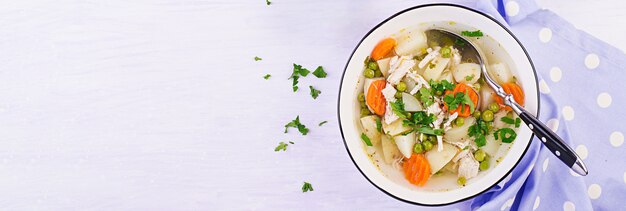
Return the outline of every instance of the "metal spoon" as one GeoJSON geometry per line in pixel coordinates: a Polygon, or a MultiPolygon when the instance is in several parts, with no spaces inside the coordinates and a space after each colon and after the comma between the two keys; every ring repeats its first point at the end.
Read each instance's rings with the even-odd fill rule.
{"type": "Polygon", "coordinates": [[[587,175],[588,171],[582,159],[556,134],[544,124],[532,115],[516,102],[512,95],[505,92],[503,88],[489,76],[483,59],[484,57],[482,53],[470,40],[454,32],[448,30],[446,29],[436,28],[431,30],[440,32],[440,33],[448,35],[453,38],[460,39],[465,42],[465,48],[469,47],[469,50],[474,50],[483,75],[486,82],[489,86],[495,90],[496,94],[504,99],[504,104],[512,108],[513,111],[518,114],[521,119],[533,132],[552,153],[575,172],[583,176],[587,175]]]}

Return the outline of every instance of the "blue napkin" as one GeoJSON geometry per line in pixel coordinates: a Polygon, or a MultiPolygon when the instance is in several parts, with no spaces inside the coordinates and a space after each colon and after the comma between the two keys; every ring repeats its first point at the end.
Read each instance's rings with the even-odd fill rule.
{"type": "Polygon", "coordinates": [[[511,0],[507,1],[496,1],[482,0],[477,2],[475,8],[491,15],[509,27],[520,40],[528,51],[539,75],[541,105],[540,110],[540,119],[560,135],[583,159],[589,170],[589,175],[585,177],[578,176],[559,160],[535,138],[525,156],[509,177],[485,193],[471,200],[446,207],[443,209],[474,210],[626,210],[626,147],[623,134],[626,130],[621,119],[626,116],[626,104],[622,88],[626,75],[619,67],[626,67],[626,54],[578,29],[548,10],[540,9],[534,1],[511,0]]]}

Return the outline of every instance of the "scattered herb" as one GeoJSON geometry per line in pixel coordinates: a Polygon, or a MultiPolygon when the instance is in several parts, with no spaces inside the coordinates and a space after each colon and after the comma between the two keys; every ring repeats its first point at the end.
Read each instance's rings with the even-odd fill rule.
{"type": "Polygon", "coordinates": [[[274,151],[278,151],[283,150],[281,151],[286,151],[288,144],[287,144],[284,142],[280,142],[278,146],[274,149],[274,151]]]}
{"type": "Polygon", "coordinates": [[[319,123],[318,126],[321,126],[327,123],[329,121],[323,121],[319,123]]]}
{"type": "Polygon", "coordinates": [[[293,86],[293,90],[295,93],[298,89],[298,85],[297,87],[298,81],[298,80],[300,76],[305,77],[309,74],[310,71],[308,69],[304,68],[300,65],[298,65],[294,63],[293,66],[293,70],[292,75],[287,79],[293,79],[292,88],[293,86]]]}
{"type": "Polygon", "coordinates": [[[318,78],[324,78],[328,75],[327,74],[324,70],[322,66],[318,66],[312,74],[318,78]]]}
{"type": "Polygon", "coordinates": [[[461,47],[464,47],[465,43],[462,39],[458,38],[456,38],[455,43],[455,45],[457,45],[461,47]]]}
{"type": "Polygon", "coordinates": [[[254,59],[255,61],[259,61],[263,59],[257,56],[255,56],[254,59]]]}
{"type": "Polygon", "coordinates": [[[267,80],[272,76],[270,74],[266,74],[266,75],[262,77],[266,80],[267,80]]]}
{"type": "Polygon", "coordinates": [[[464,36],[471,37],[482,37],[483,35],[483,33],[479,30],[475,30],[477,31],[463,31],[460,33],[464,36]]]}
{"type": "Polygon", "coordinates": [[[475,76],[474,74],[470,75],[465,76],[465,80],[467,81],[471,81],[475,76]]]}
{"type": "Polygon", "coordinates": [[[515,120],[511,118],[504,116],[506,117],[503,117],[502,116],[501,121],[508,124],[515,124],[515,120]]]}
{"type": "Polygon", "coordinates": [[[426,134],[435,135],[442,135],[443,131],[444,130],[438,129],[434,129],[430,127],[431,123],[435,121],[436,119],[435,115],[433,114],[428,114],[424,111],[419,111],[414,113],[413,113],[410,118],[403,120],[403,126],[413,127],[413,130],[409,132],[415,131],[426,134]]]}
{"type": "Polygon", "coordinates": [[[513,129],[509,128],[503,128],[494,132],[494,136],[497,141],[499,136],[503,143],[512,143],[515,139],[517,135],[515,131],[513,129]]]}
{"type": "Polygon", "coordinates": [[[457,94],[449,94],[445,95],[443,100],[446,104],[448,106],[448,110],[455,110],[460,106],[462,106],[462,110],[466,109],[465,108],[464,106],[466,105],[470,106],[470,113],[474,113],[474,108],[475,106],[473,102],[469,97],[467,93],[459,92],[455,93],[457,94]]]}
{"type": "Polygon", "coordinates": [[[295,144],[293,141],[289,141],[290,144],[295,144]]]}
{"type": "Polygon", "coordinates": [[[443,129],[434,129],[430,127],[420,127],[422,128],[417,128],[414,130],[420,133],[432,135],[436,135],[439,136],[443,135],[443,129]]]}
{"type": "Polygon", "coordinates": [[[316,99],[319,95],[320,93],[321,95],[321,91],[316,89],[311,86],[309,86],[310,88],[310,95],[314,98],[312,99],[316,99]]]}
{"type": "Polygon", "coordinates": [[[407,118],[407,113],[404,109],[404,104],[401,100],[397,100],[394,102],[390,102],[390,107],[391,105],[392,110],[398,117],[403,118],[407,118]]]}
{"type": "Polygon", "coordinates": [[[516,118],[515,123],[515,127],[518,128],[519,128],[521,123],[521,119],[520,118],[516,118]]]}
{"type": "Polygon", "coordinates": [[[428,89],[424,87],[423,87],[419,90],[420,96],[420,101],[425,105],[423,106],[428,107],[434,103],[431,90],[428,89]]]}
{"type": "Polygon", "coordinates": [[[439,82],[437,82],[431,79],[429,82],[430,85],[433,92],[438,92],[445,93],[445,91],[449,90],[453,90],[456,86],[455,84],[451,83],[446,80],[443,80],[439,82]]]}
{"type": "Polygon", "coordinates": [[[468,135],[475,138],[475,142],[478,147],[482,147],[482,146],[486,145],[486,141],[485,137],[488,133],[488,126],[482,119],[478,119],[476,123],[468,128],[468,135]]]}
{"type": "Polygon", "coordinates": [[[271,5],[272,2],[269,0],[265,0],[267,5],[271,5]]]}
{"type": "Polygon", "coordinates": [[[307,134],[309,131],[309,129],[304,125],[300,123],[299,116],[297,116],[295,120],[293,120],[285,125],[285,132],[283,133],[287,133],[289,127],[297,128],[302,135],[307,135],[307,134]]]}
{"type": "Polygon", "coordinates": [[[361,135],[361,139],[364,141],[367,146],[373,146],[369,138],[366,134],[362,133],[361,135]]]}
{"type": "Polygon", "coordinates": [[[380,118],[376,118],[376,125],[378,132],[381,132],[382,134],[382,124],[380,118]]]}
{"type": "Polygon", "coordinates": [[[429,63],[429,67],[428,65],[429,69],[434,69],[436,66],[437,65],[433,63],[429,63]]]}
{"type": "Polygon", "coordinates": [[[314,191],[314,190],[311,184],[307,182],[304,182],[303,186],[302,187],[302,192],[314,191]]]}

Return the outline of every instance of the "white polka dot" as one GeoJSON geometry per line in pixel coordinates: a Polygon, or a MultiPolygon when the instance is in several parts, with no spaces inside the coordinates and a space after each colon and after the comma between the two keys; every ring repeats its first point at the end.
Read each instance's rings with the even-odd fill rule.
{"type": "Polygon", "coordinates": [[[574,118],[575,113],[574,109],[570,106],[564,106],[562,110],[562,114],[565,120],[573,120],[574,118]]]}
{"type": "Polygon", "coordinates": [[[553,118],[553,119],[548,120],[547,122],[547,126],[554,132],[558,131],[559,123],[558,119],[553,118]]]}
{"type": "Polygon", "coordinates": [[[569,172],[572,176],[577,177],[581,177],[581,175],[580,175],[572,170],[573,169],[569,169],[569,172]]]}
{"type": "Polygon", "coordinates": [[[512,17],[517,15],[519,12],[519,4],[515,1],[510,1],[506,3],[505,8],[505,12],[506,12],[508,16],[512,17]]]}
{"type": "Polygon", "coordinates": [[[612,96],[605,92],[602,93],[600,93],[597,98],[597,104],[602,108],[606,108],[610,106],[612,102],[612,96]]]}
{"type": "Polygon", "coordinates": [[[513,198],[512,198],[508,200],[502,205],[501,210],[503,211],[512,206],[514,202],[515,197],[513,198]]]}
{"type": "Polygon", "coordinates": [[[550,77],[552,81],[557,82],[561,80],[562,76],[562,72],[560,68],[558,67],[552,67],[550,71],[550,77]]]}
{"type": "Polygon", "coordinates": [[[531,124],[528,125],[531,130],[535,127],[531,124]]]}
{"type": "Polygon", "coordinates": [[[584,160],[585,159],[586,159],[588,155],[588,151],[587,147],[583,145],[578,145],[580,146],[577,146],[575,150],[579,157],[584,160]]]}
{"type": "Polygon", "coordinates": [[[546,43],[550,41],[552,36],[552,31],[548,28],[542,28],[539,33],[539,38],[541,42],[546,43]]]}
{"type": "Polygon", "coordinates": [[[555,151],[556,156],[560,156],[560,151],[556,150],[558,151],[555,151]]]}
{"type": "Polygon", "coordinates": [[[539,83],[539,88],[541,93],[545,94],[549,94],[551,91],[546,82],[542,79],[539,83]]]}
{"type": "Polygon", "coordinates": [[[541,197],[537,196],[533,206],[533,210],[536,210],[538,207],[540,203],[540,198],[541,197]]]}
{"type": "Polygon", "coordinates": [[[591,199],[598,199],[600,196],[602,191],[601,187],[597,184],[593,184],[589,186],[588,190],[588,194],[591,199]]]}
{"type": "Polygon", "coordinates": [[[621,132],[617,131],[611,133],[610,138],[610,142],[612,146],[617,147],[621,146],[623,144],[624,140],[624,136],[621,132]]]}
{"type": "Polygon", "coordinates": [[[550,159],[546,158],[543,163],[543,171],[545,172],[548,166],[549,160],[550,159]]]}
{"type": "Polygon", "coordinates": [[[563,210],[566,211],[575,211],[575,206],[572,202],[568,201],[566,201],[563,205],[563,210]]]}
{"type": "Polygon", "coordinates": [[[588,69],[594,69],[598,67],[600,62],[599,57],[595,54],[588,54],[585,58],[585,64],[588,69]]]}

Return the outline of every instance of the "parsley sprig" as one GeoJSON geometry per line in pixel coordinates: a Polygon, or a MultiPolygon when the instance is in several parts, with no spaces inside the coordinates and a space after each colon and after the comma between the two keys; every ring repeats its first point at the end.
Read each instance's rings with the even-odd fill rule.
{"type": "Polygon", "coordinates": [[[293,66],[293,70],[292,75],[287,79],[293,79],[292,88],[293,86],[293,90],[295,93],[298,89],[298,85],[297,87],[298,82],[298,78],[299,80],[300,76],[305,77],[311,72],[308,69],[304,68],[300,65],[294,63],[293,66]]]}
{"type": "MultiPolygon", "coordinates": [[[[284,142],[280,142],[278,146],[273,150],[276,151],[276,152],[282,150],[282,151],[286,151],[286,150],[288,146],[288,144],[284,142]]],[[[290,141],[289,142],[290,144],[294,144],[294,142],[290,141]]]]}
{"type": "Polygon", "coordinates": [[[390,102],[390,107],[391,105],[392,110],[398,117],[403,118],[407,118],[407,114],[408,115],[404,108],[404,104],[402,100],[397,100],[394,102],[390,102]]]}
{"type": "Polygon", "coordinates": [[[465,105],[468,105],[470,108],[470,113],[474,113],[475,106],[473,102],[467,93],[459,92],[455,93],[457,94],[451,94],[445,95],[443,101],[448,105],[448,109],[450,110],[454,110],[458,108],[459,106],[463,107],[460,109],[464,110],[465,109],[465,105]]]}
{"type": "Polygon", "coordinates": [[[319,96],[320,93],[321,95],[321,91],[316,89],[312,86],[309,86],[310,90],[310,94],[314,100],[315,99],[319,96]]]}
{"type": "Polygon", "coordinates": [[[314,191],[314,190],[311,184],[307,182],[304,182],[304,183],[301,189],[302,189],[302,192],[314,191]]]}
{"type": "Polygon", "coordinates": [[[477,31],[463,31],[460,33],[464,36],[471,37],[482,37],[483,35],[483,33],[479,30],[475,30],[477,31]]]}
{"type": "Polygon", "coordinates": [[[372,144],[370,139],[369,138],[366,134],[362,133],[361,136],[361,138],[367,146],[373,146],[373,144],[372,144]]]}
{"type": "Polygon", "coordinates": [[[285,125],[285,132],[283,133],[287,133],[289,127],[297,128],[299,132],[303,135],[308,135],[306,134],[310,131],[309,130],[305,125],[300,123],[299,116],[299,114],[295,119],[285,125]]]}
{"type": "Polygon", "coordinates": [[[410,118],[403,120],[403,126],[405,126],[413,128],[414,129],[408,132],[409,133],[413,131],[414,131],[426,134],[433,135],[442,135],[444,130],[440,129],[432,129],[431,125],[436,119],[435,115],[433,114],[428,114],[424,111],[419,111],[414,113],[413,114],[410,118]]]}
{"type": "Polygon", "coordinates": [[[488,133],[489,129],[487,123],[482,120],[483,119],[478,119],[475,124],[469,127],[468,131],[468,135],[475,138],[474,141],[478,147],[481,147],[486,145],[486,139],[485,137],[488,133]]]}
{"type": "Polygon", "coordinates": [[[322,66],[318,66],[312,74],[318,78],[324,78],[328,75],[327,74],[324,70],[322,66]]]}

